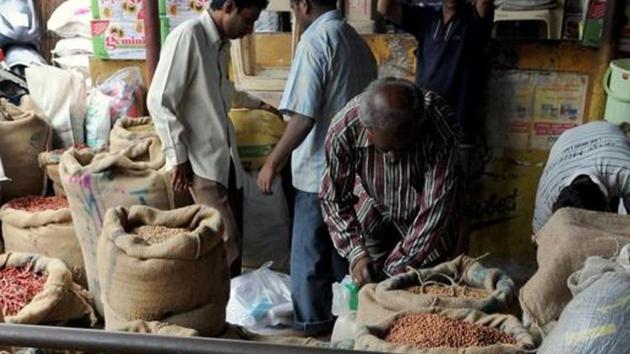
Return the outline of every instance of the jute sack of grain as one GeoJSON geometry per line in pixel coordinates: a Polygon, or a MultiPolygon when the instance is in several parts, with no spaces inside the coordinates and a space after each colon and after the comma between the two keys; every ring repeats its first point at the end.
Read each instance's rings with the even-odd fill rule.
{"type": "Polygon", "coordinates": [[[100,288],[98,281],[96,259],[97,241],[102,229],[105,212],[110,208],[119,206],[146,205],[162,209],[172,209],[172,196],[170,184],[155,168],[160,161],[136,161],[137,157],[146,155],[149,146],[148,141],[115,153],[105,152],[95,154],[90,151],[77,150],[72,148],[65,152],[62,156],[59,170],[63,186],[68,198],[75,230],[80,243],[90,292],[94,298],[97,311],[101,314],[103,309],[100,299],[100,288]]]}
{"type": "Polygon", "coordinates": [[[46,276],[45,284],[42,291],[35,295],[31,301],[14,315],[5,316],[5,322],[17,324],[40,324],[65,322],[71,320],[87,318],[93,326],[96,322],[96,316],[89,302],[89,294],[81,287],[72,281],[72,276],[69,270],[63,262],[57,259],[26,253],[5,253],[0,256],[0,269],[7,267],[31,267],[33,272],[46,276]]]}
{"type": "Polygon", "coordinates": [[[280,139],[284,131],[286,125],[282,118],[268,111],[264,110],[232,109],[229,113],[230,118],[234,126],[239,154],[243,168],[248,171],[258,171],[264,164],[268,156],[280,139]]]}
{"type": "Polygon", "coordinates": [[[222,240],[223,224],[219,213],[214,209],[200,205],[183,208],[165,211],[144,206],[120,207],[109,209],[106,215],[102,234],[98,243],[98,270],[102,299],[105,305],[105,325],[107,329],[121,327],[124,323],[135,320],[160,321],[194,329],[204,336],[214,336],[222,331],[225,324],[226,308],[229,296],[229,276],[222,240]]]}
{"type": "MultiPolygon", "coordinates": [[[[147,117],[133,118],[127,117],[119,119],[115,124],[110,134],[110,151],[115,152],[123,150],[128,147],[146,140],[150,141],[149,153],[145,158],[154,160],[165,161],[164,158],[161,141],[155,130],[155,127],[151,117],[147,117]]],[[[177,208],[194,204],[193,198],[188,190],[184,191],[173,191],[174,205],[177,208]]],[[[166,174],[168,179],[172,178],[170,172],[165,170],[165,166],[163,162],[162,165],[158,167],[161,172],[166,174]]]]}
{"type": "Polygon", "coordinates": [[[381,321],[384,315],[390,315],[402,311],[415,309],[421,307],[437,307],[475,309],[488,313],[492,313],[504,310],[508,307],[515,294],[514,283],[503,271],[495,268],[491,269],[484,267],[481,263],[470,257],[463,255],[451,261],[442,263],[432,268],[414,270],[395,276],[380,283],[375,288],[371,287],[364,288],[363,292],[375,292],[370,297],[360,297],[357,318],[360,323],[370,324],[381,321]],[[471,292],[468,297],[463,294],[433,295],[425,290],[438,286],[447,286],[442,290],[457,291],[463,290],[471,292]],[[421,293],[416,293],[406,290],[413,287],[421,293]],[[374,303],[370,301],[361,302],[361,299],[373,299],[374,303]]]}
{"type": "MultiPolygon", "coordinates": [[[[19,252],[39,254],[48,257],[57,258],[64,262],[71,271],[75,281],[83,286],[87,286],[81,250],[73,225],[70,210],[66,203],[60,204],[58,209],[50,209],[38,211],[31,211],[19,208],[10,201],[0,208],[0,220],[2,224],[2,233],[6,252],[19,252]]],[[[54,198],[38,197],[49,200],[54,198]]],[[[18,198],[17,202],[26,198],[18,198]]]]}
{"type": "Polygon", "coordinates": [[[42,118],[32,113],[28,113],[4,99],[0,99],[0,152],[5,173],[10,180],[2,182],[2,198],[1,203],[14,198],[29,195],[43,195],[46,187],[46,178],[44,173],[39,167],[37,158],[38,154],[50,148],[52,139],[52,130],[49,124],[42,118]]]}
{"type": "Polygon", "coordinates": [[[120,328],[116,328],[112,330],[134,333],[166,335],[169,336],[192,337],[199,336],[198,332],[195,330],[179,326],[157,321],[146,321],[136,320],[138,321],[133,321],[120,328]]]}
{"type": "Polygon", "coordinates": [[[525,317],[534,324],[541,328],[558,319],[561,313],[572,297],[567,284],[567,280],[571,274],[582,268],[587,258],[592,256],[609,257],[617,255],[622,246],[630,242],[630,216],[596,212],[570,208],[564,208],[557,211],[539,232],[535,235],[534,239],[538,246],[537,254],[538,270],[520,291],[519,300],[525,317]]]}
{"type": "MultiPolygon", "coordinates": [[[[431,308],[422,308],[411,311],[406,311],[387,317],[375,326],[362,326],[356,338],[354,349],[359,350],[394,353],[425,354],[486,354],[525,353],[536,347],[538,339],[525,328],[515,316],[499,314],[489,315],[479,311],[463,309],[446,309],[433,307],[431,308]],[[418,314],[420,313],[442,315],[450,319],[465,321],[477,325],[496,329],[514,338],[515,344],[503,344],[499,343],[481,347],[475,346],[460,348],[453,348],[444,346],[429,348],[421,348],[410,345],[391,343],[384,340],[392,324],[399,318],[409,314],[418,314]]],[[[458,336],[464,334],[460,333],[446,332],[442,328],[431,333],[431,329],[427,329],[430,335],[439,337],[450,335],[458,336]]]]}
{"type": "MultiPolygon", "coordinates": [[[[45,170],[47,176],[52,181],[54,194],[57,196],[65,196],[65,192],[63,189],[59,172],[59,166],[61,157],[66,150],[62,149],[57,149],[55,150],[43,152],[38,155],[39,166],[45,170]]],[[[74,149],[82,151],[82,153],[90,152],[95,153],[100,152],[92,149],[84,145],[78,145],[73,147],[74,149]]]]}

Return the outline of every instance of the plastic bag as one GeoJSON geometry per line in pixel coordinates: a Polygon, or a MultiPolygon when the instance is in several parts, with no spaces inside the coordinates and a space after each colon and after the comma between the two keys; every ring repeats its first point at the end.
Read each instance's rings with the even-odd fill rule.
{"type": "Polygon", "coordinates": [[[69,0],[60,4],[51,15],[47,23],[47,28],[61,37],[68,38],[80,36],[87,38],[91,38],[91,30],[90,26],[91,14],[91,0],[69,0]]]}
{"type": "Polygon", "coordinates": [[[4,0],[0,2],[0,47],[4,48],[11,44],[29,44],[34,45],[38,49],[40,45],[40,27],[35,5],[33,0],[4,0]]]}
{"type": "Polygon", "coordinates": [[[26,68],[26,77],[30,96],[36,106],[42,110],[53,129],[53,148],[66,148],[84,143],[84,126],[86,111],[86,90],[83,76],[75,71],[61,69],[51,66],[44,65],[26,68]]]}
{"type": "Polygon", "coordinates": [[[350,276],[346,275],[341,283],[333,283],[332,288],[333,293],[332,314],[338,317],[334,326],[331,337],[331,342],[334,343],[354,340],[359,328],[356,319],[356,312],[358,304],[358,294],[359,288],[352,280],[350,276]]]}
{"type": "Polygon", "coordinates": [[[255,271],[240,276],[232,279],[231,284],[230,298],[227,308],[227,321],[233,324],[249,327],[272,327],[281,325],[290,326],[293,321],[293,313],[290,289],[290,276],[270,270],[271,262],[268,262],[255,271]]]}
{"type": "Polygon", "coordinates": [[[95,149],[99,149],[108,143],[110,130],[116,121],[123,117],[138,117],[142,115],[143,111],[142,88],[142,79],[139,67],[129,67],[119,70],[92,89],[88,103],[88,110],[86,120],[86,142],[89,147],[95,149]]]}

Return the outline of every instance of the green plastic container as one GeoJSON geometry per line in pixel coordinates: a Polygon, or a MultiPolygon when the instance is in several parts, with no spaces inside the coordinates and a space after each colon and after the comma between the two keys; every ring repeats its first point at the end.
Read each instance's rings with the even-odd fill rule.
{"type": "Polygon", "coordinates": [[[608,121],[618,124],[625,122],[630,122],[630,59],[618,59],[612,61],[604,77],[603,86],[608,96],[606,106],[604,118],[608,121]]]}

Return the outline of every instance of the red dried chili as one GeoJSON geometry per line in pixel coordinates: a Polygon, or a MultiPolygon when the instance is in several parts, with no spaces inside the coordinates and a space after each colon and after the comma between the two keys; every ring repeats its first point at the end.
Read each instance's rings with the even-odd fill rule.
{"type": "Polygon", "coordinates": [[[23,308],[39,293],[43,290],[46,280],[46,276],[38,274],[33,271],[33,264],[23,267],[6,267],[0,270],[0,307],[4,316],[11,316],[16,314],[23,308]]]}

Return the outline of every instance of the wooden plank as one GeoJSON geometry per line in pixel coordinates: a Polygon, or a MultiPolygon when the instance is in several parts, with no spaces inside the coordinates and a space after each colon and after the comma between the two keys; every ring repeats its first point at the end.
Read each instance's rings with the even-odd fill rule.
{"type": "Polygon", "coordinates": [[[44,1],[36,1],[34,2],[40,22],[41,42],[40,54],[50,63],[51,61],[51,50],[53,49],[60,37],[53,33],[47,30],[46,24],[50,16],[58,6],[66,0],[46,0],[44,1]]]}

